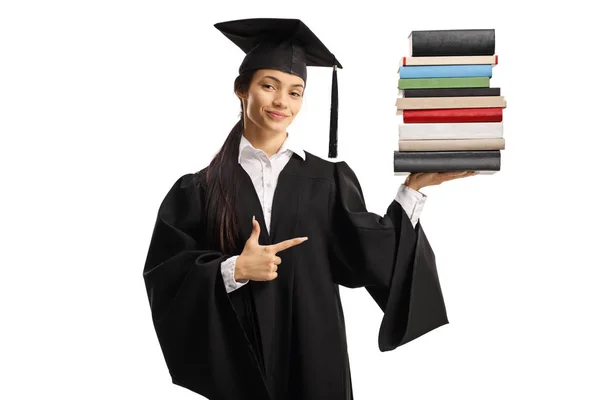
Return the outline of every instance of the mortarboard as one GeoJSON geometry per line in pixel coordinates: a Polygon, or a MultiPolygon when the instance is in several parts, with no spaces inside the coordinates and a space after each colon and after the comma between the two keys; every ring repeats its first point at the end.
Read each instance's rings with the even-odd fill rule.
{"type": "Polygon", "coordinates": [[[306,84],[307,73],[306,66],[312,66],[333,67],[330,125],[329,158],[337,158],[337,129],[338,109],[337,68],[343,67],[335,57],[318,38],[301,20],[295,19],[265,18],[254,18],[221,22],[214,25],[217,29],[244,51],[246,55],[239,68],[239,73],[259,69],[273,69],[296,75],[302,78],[306,84]]]}

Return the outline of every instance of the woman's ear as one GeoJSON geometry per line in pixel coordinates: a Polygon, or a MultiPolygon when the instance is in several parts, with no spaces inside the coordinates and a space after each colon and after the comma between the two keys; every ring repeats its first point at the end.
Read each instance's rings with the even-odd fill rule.
{"type": "Polygon", "coordinates": [[[247,93],[239,92],[240,91],[236,92],[237,97],[240,99],[247,99],[247,93]]]}

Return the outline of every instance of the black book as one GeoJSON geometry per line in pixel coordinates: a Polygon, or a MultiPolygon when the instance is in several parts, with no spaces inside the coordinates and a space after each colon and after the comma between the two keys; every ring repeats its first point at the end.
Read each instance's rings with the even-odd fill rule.
{"type": "Polygon", "coordinates": [[[406,152],[398,151],[394,151],[394,172],[412,172],[416,173],[421,172],[441,172],[464,171],[500,171],[501,161],[501,155],[500,150],[469,150],[467,151],[410,151],[406,152]]]}
{"type": "Polygon", "coordinates": [[[500,88],[435,88],[413,89],[403,89],[403,97],[407,98],[430,97],[455,97],[478,96],[500,96],[501,92],[500,88]]]}
{"type": "Polygon", "coordinates": [[[460,56],[491,55],[495,54],[495,29],[455,29],[453,30],[430,30],[412,31],[409,37],[409,41],[411,52],[411,56],[415,57],[438,56],[460,56]]]}

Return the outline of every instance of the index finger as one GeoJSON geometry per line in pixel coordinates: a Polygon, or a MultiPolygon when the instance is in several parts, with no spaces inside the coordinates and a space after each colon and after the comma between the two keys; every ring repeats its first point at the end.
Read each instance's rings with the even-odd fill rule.
{"type": "Polygon", "coordinates": [[[303,237],[299,238],[289,239],[270,246],[271,249],[275,251],[275,253],[279,252],[291,247],[299,244],[307,240],[309,238],[305,237],[303,237]]]}

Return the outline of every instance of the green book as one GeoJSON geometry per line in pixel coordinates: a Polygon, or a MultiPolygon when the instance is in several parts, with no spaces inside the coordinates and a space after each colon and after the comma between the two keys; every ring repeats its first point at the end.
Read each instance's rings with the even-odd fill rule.
{"type": "Polygon", "coordinates": [[[399,78],[398,85],[398,89],[414,89],[437,88],[463,88],[490,87],[490,77],[450,77],[448,78],[399,78]]]}

